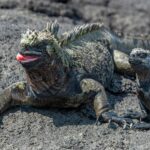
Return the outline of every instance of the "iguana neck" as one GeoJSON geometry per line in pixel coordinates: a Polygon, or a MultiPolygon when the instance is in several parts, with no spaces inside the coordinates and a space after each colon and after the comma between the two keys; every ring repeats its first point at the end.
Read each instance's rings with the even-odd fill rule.
{"type": "Polygon", "coordinates": [[[148,72],[149,71],[146,72],[142,73],[144,72],[138,73],[136,73],[136,77],[137,83],[139,87],[146,88],[148,86],[150,86],[150,71],[148,72]]]}
{"type": "Polygon", "coordinates": [[[104,31],[105,34],[104,35],[105,38],[109,40],[109,42],[111,45],[113,49],[119,50],[125,52],[126,54],[130,54],[130,53],[133,48],[137,48],[137,47],[145,49],[150,49],[150,38],[146,38],[145,36],[145,38],[141,36],[137,37],[123,36],[119,36],[115,33],[105,28],[104,31]]]}
{"type": "Polygon", "coordinates": [[[27,80],[27,81],[29,85],[32,89],[32,90],[38,94],[45,92],[47,92],[51,94],[56,94],[54,93],[61,89],[67,80],[67,74],[68,70],[60,64],[55,64],[57,65],[52,66],[49,64],[44,64],[36,69],[26,70],[27,80]]]}

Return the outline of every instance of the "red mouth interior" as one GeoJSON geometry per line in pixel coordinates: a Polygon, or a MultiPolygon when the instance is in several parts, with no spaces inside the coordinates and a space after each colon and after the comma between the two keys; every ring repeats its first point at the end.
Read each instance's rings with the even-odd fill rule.
{"type": "Polygon", "coordinates": [[[16,57],[17,61],[22,62],[31,62],[36,60],[40,57],[36,56],[26,56],[19,53],[18,53],[16,57]]]}

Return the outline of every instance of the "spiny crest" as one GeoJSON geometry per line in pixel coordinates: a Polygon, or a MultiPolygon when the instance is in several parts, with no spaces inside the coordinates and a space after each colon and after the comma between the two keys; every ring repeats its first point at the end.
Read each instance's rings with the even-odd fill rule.
{"type": "Polygon", "coordinates": [[[41,45],[45,47],[48,54],[50,55],[54,52],[61,60],[64,66],[68,67],[73,64],[72,63],[70,56],[64,51],[62,50],[58,41],[57,34],[59,27],[56,21],[54,22],[48,23],[46,29],[43,30],[38,32],[34,30],[33,31],[29,30],[24,34],[22,36],[21,41],[21,45],[22,47],[31,46],[37,46],[41,45]]]}
{"type": "Polygon", "coordinates": [[[143,53],[150,54],[150,51],[148,50],[147,50],[140,48],[136,48],[132,49],[132,50],[130,54],[131,55],[137,55],[143,53]]]}
{"type": "Polygon", "coordinates": [[[22,46],[25,46],[30,45],[30,46],[35,44],[36,42],[37,44],[38,36],[38,32],[34,31],[32,31],[28,29],[25,34],[22,34],[21,41],[20,42],[22,46]]]}
{"type": "Polygon", "coordinates": [[[47,25],[46,30],[50,32],[56,37],[57,37],[58,29],[59,31],[59,25],[57,21],[55,20],[56,21],[47,23],[47,25]]]}
{"type": "Polygon", "coordinates": [[[57,44],[58,46],[58,42],[55,35],[53,34],[56,33],[56,29],[52,23],[52,26],[48,28],[47,26],[46,30],[37,32],[38,31],[33,30],[33,31],[28,29],[26,33],[22,35],[21,42],[20,41],[21,45],[22,46],[35,46],[43,43],[44,44],[50,44],[54,46],[54,48],[57,44]]]}
{"type": "Polygon", "coordinates": [[[64,39],[61,41],[61,45],[65,45],[69,42],[71,42],[75,40],[79,37],[84,35],[85,34],[98,30],[102,28],[103,26],[103,24],[99,23],[93,23],[91,24],[87,24],[75,27],[74,30],[71,31],[63,34],[64,39]]]}

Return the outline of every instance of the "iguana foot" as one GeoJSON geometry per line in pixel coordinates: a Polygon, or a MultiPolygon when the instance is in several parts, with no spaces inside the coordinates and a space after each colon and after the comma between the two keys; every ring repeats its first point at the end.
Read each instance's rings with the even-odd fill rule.
{"type": "Polygon", "coordinates": [[[29,103],[26,99],[25,97],[26,93],[25,95],[26,91],[26,84],[23,82],[19,82],[15,83],[11,85],[7,88],[0,92],[0,114],[2,113],[9,108],[13,106],[25,104],[23,103],[29,103]]]}
{"type": "Polygon", "coordinates": [[[120,116],[119,116],[115,113],[111,111],[107,112],[102,113],[102,118],[104,122],[109,122],[107,123],[113,122],[117,124],[122,127],[124,128],[122,129],[131,128],[133,124],[133,123],[132,119],[120,116]]]}
{"type": "Polygon", "coordinates": [[[113,122],[124,128],[122,129],[134,129],[145,130],[149,130],[150,128],[150,123],[144,122],[141,121],[146,118],[147,114],[144,110],[141,112],[137,112],[129,109],[126,113],[120,116],[118,116],[113,112],[104,112],[102,115],[103,120],[106,122],[113,122]],[[135,121],[136,118],[136,123],[135,121]],[[137,121],[138,119],[138,123],[137,121]]]}
{"type": "Polygon", "coordinates": [[[128,109],[126,113],[124,113],[121,117],[133,119],[135,119],[139,120],[140,123],[141,121],[141,120],[147,117],[147,114],[144,110],[141,112],[134,111],[130,109],[128,109]]]}
{"type": "Polygon", "coordinates": [[[88,79],[83,79],[81,82],[81,87],[83,91],[83,92],[87,92],[94,91],[96,93],[93,101],[94,109],[94,110],[96,114],[96,123],[94,124],[99,125],[101,123],[100,121],[101,117],[103,121],[106,122],[113,122],[124,128],[131,127],[133,123],[132,119],[124,117],[120,117],[112,111],[110,111],[109,103],[107,97],[105,90],[101,83],[98,82],[92,79],[90,79],[86,78],[88,79]]]}

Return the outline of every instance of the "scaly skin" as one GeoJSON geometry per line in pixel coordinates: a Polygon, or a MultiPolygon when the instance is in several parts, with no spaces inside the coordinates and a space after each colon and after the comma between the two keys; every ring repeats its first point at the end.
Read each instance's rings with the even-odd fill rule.
{"type": "MultiPolygon", "coordinates": [[[[132,49],[137,48],[150,49],[150,37],[145,35],[146,36],[142,35],[131,36],[123,35],[123,36],[118,38],[117,35],[114,35],[113,37],[114,41],[110,41],[110,43],[114,44],[112,45],[113,51],[113,57],[115,65],[115,70],[119,72],[120,73],[130,75],[135,75],[135,71],[134,70],[131,66],[128,60],[129,60],[129,55],[132,49]]],[[[113,33],[112,34],[113,36],[113,33]]]]}
{"type": "MultiPolygon", "coordinates": [[[[135,74],[134,71],[128,61],[129,57],[128,59],[130,53],[132,49],[137,48],[150,49],[150,37],[147,35],[143,35],[131,36],[125,35],[119,36],[115,33],[111,31],[107,28],[101,24],[101,25],[99,24],[98,30],[94,31],[97,32],[92,34],[99,37],[94,39],[100,41],[101,41],[102,45],[107,46],[105,47],[110,48],[109,50],[113,57],[113,59],[115,66],[115,70],[123,74],[133,75],[135,74]]],[[[78,35],[77,31],[81,28],[86,28],[86,24],[85,27],[83,26],[77,28],[77,30],[66,33],[61,37],[64,37],[64,40],[62,41],[62,45],[65,45],[65,43],[70,44],[72,43],[72,36],[74,39],[74,35],[78,35]]],[[[80,35],[80,32],[79,33],[80,35]]]]}
{"type": "MultiPolygon", "coordinates": [[[[142,120],[140,119],[146,120],[150,119],[149,117],[150,113],[150,52],[149,50],[145,50],[140,48],[136,48],[132,50],[131,53],[129,57],[129,61],[132,67],[136,74],[137,90],[137,92],[140,103],[141,108],[143,113],[134,112],[134,111],[130,113],[130,117],[128,113],[128,117],[134,119],[134,118],[142,120]]],[[[139,129],[150,129],[150,124],[145,122],[143,123],[139,123],[134,125],[134,128],[139,129]]]]}
{"type": "MultiPolygon", "coordinates": [[[[58,38],[57,33],[59,28],[58,24],[55,22],[48,25],[46,29],[40,32],[28,30],[22,37],[21,42],[21,49],[17,57],[18,61],[22,64],[26,72],[27,78],[27,82],[16,83],[4,90],[0,95],[0,108],[1,112],[5,111],[8,108],[15,105],[28,105],[40,107],[77,107],[82,104],[88,103],[89,101],[93,101],[93,108],[95,110],[97,121],[101,115],[105,121],[113,120],[113,121],[123,125],[125,121],[132,123],[128,118],[122,118],[107,111],[109,110],[109,105],[105,89],[108,88],[113,77],[114,68],[113,55],[115,49],[118,50],[120,56],[129,54],[130,49],[137,46],[138,40],[131,40],[127,41],[118,37],[107,29],[101,24],[89,24],[80,26],[58,38]]],[[[145,44],[141,43],[141,47],[149,47],[149,42],[146,41],[145,44]]],[[[122,72],[128,70],[125,63],[126,67],[121,67],[122,72]]],[[[124,64],[123,59],[122,62],[124,64]]]]}

